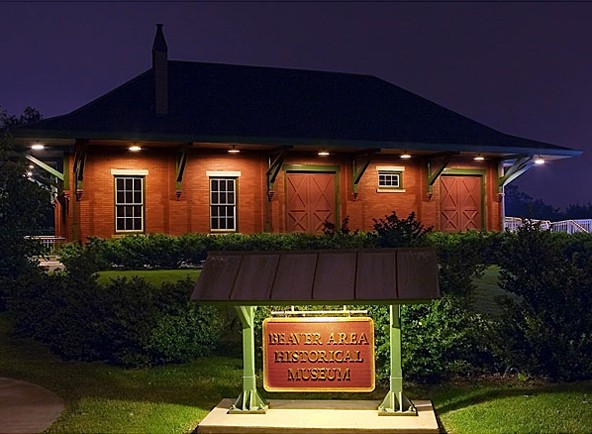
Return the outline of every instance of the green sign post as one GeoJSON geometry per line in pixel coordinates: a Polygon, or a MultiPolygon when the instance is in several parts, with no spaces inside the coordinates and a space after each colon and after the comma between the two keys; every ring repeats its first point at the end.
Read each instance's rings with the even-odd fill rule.
{"type": "Polygon", "coordinates": [[[255,361],[255,351],[254,322],[256,306],[236,306],[236,311],[240,320],[242,328],[243,354],[243,392],[236,400],[230,409],[228,413],[265,413],[268,408],[268,404],[258,393],[256,384],[255,361]]]}

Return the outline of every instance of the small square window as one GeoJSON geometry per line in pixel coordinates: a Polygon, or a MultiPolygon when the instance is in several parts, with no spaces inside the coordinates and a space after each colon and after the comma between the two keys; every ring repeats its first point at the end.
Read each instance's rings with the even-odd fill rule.
{"type": "Polygon", "coordinates": [[[394,170],[378,170],[378,185],[379,191],[398,190],[403,190],[403,172],[394,170]]]}

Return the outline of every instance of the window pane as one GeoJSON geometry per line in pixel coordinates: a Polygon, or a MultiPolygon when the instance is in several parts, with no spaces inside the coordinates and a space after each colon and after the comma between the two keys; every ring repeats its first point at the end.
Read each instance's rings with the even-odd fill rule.
{"type": "Polygon", "coordinates": [[[210,225],[212,230],[236,230],[235,213],[236,193],[235,189],[237,181],[233,178],[210,178],[210,225]]]}
{"type": "Polygon", "coordinates": [[[115,212],[116,216],[115,227],[116,231],[141,231],[143,228],[143,178],[138,176],[126,176],[124,177],[115,177],[115,184],[116,190],[115,199],[115,212]]]}
{"type": "Polygon", "coordinates": [[[394,172],[379,172],[378,182],[380,187],[400,188],[401,184],[400,183],[400,173],[394,172]]]}

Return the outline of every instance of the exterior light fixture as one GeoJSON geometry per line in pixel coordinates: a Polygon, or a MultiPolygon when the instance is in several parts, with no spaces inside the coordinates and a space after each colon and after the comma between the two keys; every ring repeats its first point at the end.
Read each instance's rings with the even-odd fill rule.
{"type": "Polygon", "coordinates": [[[485,160],[485,158],[480,154],[479,154],[474,157],[474,161],[481,162],[485,160]]]}
{"type": "Polygon", "coordinates": [[[32,151],[33,150],[42,150],[46,147],[42,144],[40,143],[36,143],[31,146],[32,151]]]}
{"type": "Polygon", "coordinates": [[[541,165],[545,164],[545,159],[541,156],[536,156],[534,159],[534,164],[537,165],[541,165]]]}
{"type": "Polygon", "coordinates": [[[137,152],[141,151],[142,148],[140,146],[136,145],[133,145],[128,148],[129,150],[129,151],[133,152],[137,152]]]}
{"type": "Polygon", "coordinates": [[[28,171],[26,175],[28,176],[26,177],[32,177],[33,173],[30,171],[28,171]]]}
{"type": "Polygon", "coordinates": [[[318,156],[325,157],[329,156],[331,154],[326,150],[321,150],[318,152],[318,156]]]}
{"type": "Polygon", "coordinates": [[[241,153],[240,152],[240,150],[235,147],[237,146],[233,145],[228,151],[228,153],[235,154],[241,153]]]}
{"type": "Polygon", "coordinates": [[[32,164],[27,167],[30,169],[34,169],[34,164],[33,166],[32,164]]]}
{"type": "Polygon", "coordinates": [[[400,156],[401,159],[410,159],[412,157],[411,154],[410,154],[405,151],[406,152],[403,152],[400,156]]]}

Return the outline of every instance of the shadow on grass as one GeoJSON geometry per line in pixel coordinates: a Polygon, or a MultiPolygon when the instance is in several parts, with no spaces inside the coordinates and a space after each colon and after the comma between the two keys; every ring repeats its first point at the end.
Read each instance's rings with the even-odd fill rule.
{"type": "Polygon", "coordinates": [[[445,404],[437,406],[437,412],[442,415],[452,411],[458,410],[473,405],[475,405],[489,401],[500,399],[526,395],[531,395],[536,392],[531,389],[525,388],[523,389],[519,388],[515,389],[503,388],[496,389],[484,390],[483,389],[470,391],[469,392],[459,390],[459,393],[463,393],[463,396],[460,396],[445,404]]]}

